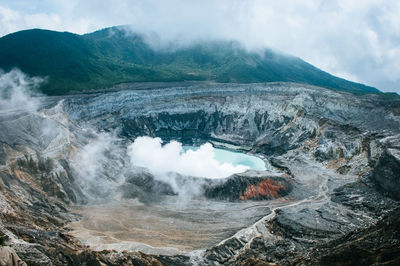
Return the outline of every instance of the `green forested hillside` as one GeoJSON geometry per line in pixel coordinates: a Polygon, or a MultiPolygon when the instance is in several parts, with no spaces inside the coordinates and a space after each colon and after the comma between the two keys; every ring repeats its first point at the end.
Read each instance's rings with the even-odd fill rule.
{"type": "Polygon", "coordinates": [[[279,54],[267,49],[262,53],[248,52],[235,42],[217,41],[199,42],[177,48],[170,48],[154,49],[144,41],[141,35],[126,32],[123,27],[114,27],[83,35],[78,35],[66,32],[59,32],[35,29],[17,32],[0,38],[0,68],[6,71],[16,67],[31,75],[47,77],[47,82],[41,89],[46,93],[52,95],[65,94],[77,91],[106,88],[119,83],[130,82],[165,81],[210,80],[221,82],[251,83],[256,82],[285,81],[304,83],[335,89],[356,92],[379,92],[375,88],[352,82],[333,76],[309,64],[298,58],[279,54]]]}

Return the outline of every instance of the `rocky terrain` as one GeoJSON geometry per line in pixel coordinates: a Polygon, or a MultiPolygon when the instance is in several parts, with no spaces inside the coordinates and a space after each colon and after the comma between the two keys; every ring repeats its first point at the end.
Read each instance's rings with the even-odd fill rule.
{"type": "MultiPolygon", "coordinates": [[[[160,85],[143,88],[127,85],[113,92],[61,97],[41,97],[36,109],[28,109],[23,105],[0,109],[0,227],[2,244],[11,247],[22,260],[32,265],[211,265],[290,265],[294,264],[333,265],[376,264],[395,265],[399,263],[400,245],[399,239],[400,159],[400,100],[385,100],[376,94],[358,95],[294,83],[232,84],[197,83],[189,85],[177,84],[173,87],[160,85]],[[77,210],[138,200],[146,208],[157,207],[183,195],[190,200],[225,205],[226,216],[211,215],[210,230],[203,235],[216,236],[214,240],[201,242],[200,249],[190,244],[190,238],[182,238],[186,250],[171,250],[169,246],[148,246],[144,249],[129,248],[125,245],[104,245],[102,250],[79,236],[70,225],[90,218],[88,213],[77,210]],[[138,136],[160,136],[164,141],[177,140],[185,144],[201,144],[209,141],[215,146],[255,154],[265,159],[269,170],[259,172],[251,171],[224,179],[211,180],[175,175],[172,183],[157,179],[144,169],[132,166],[125,148],[138,136]],[[229,230],[218,225],[226,223],[237,208],[249,216],[229,230]]],[[[185,217],[185,208],[179,213],[185,217]]]]}

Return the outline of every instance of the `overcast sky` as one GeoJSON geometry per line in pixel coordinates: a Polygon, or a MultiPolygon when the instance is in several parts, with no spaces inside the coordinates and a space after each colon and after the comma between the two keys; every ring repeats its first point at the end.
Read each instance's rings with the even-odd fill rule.
{"type": "Polygon", "coordinates": [[[20,30],[32,28],[41,28],[78,33],[85,33],[109,26],[131,24],[138,31],[151,31],[159,34],[164,42],[178,40],[186,42],[198,39],[217,38],[240,40],[248,49],[268,47],[297,56],[314,65],[335,75],[376,87],[384,91],[395,91],[400,93],[400,0],[394,0],[259,0],[158,0],[83,0],[0,0],[0,36],[20,30]]]}

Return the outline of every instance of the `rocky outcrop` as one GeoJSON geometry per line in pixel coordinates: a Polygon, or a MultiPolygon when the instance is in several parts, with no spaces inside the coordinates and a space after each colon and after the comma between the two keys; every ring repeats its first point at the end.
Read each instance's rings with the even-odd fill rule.
{"type": "Polygon", "coordinates": [[[398,200],[400,200],[400,136],[399,135],[383,140],[385,147],[384,151],[378,160],[373,172],[373,178],[382,189],[387,192],[393,197],[398,200]]]}
{"type": "Polygon", "coordinates": [[[125,183],[118,188],[122,191],[122,198],[136,198],[143,202],[148,202],[160,200],[160,196],[165,195],[176,195],[172,187],[167,183],[156,180],[152,174],[148,170],[139,168],[134,171],[130,172],[126,177],[125,183]]]}
{"type": "Polygon", "coordinates": [[[398,208],[388,214],[375,225],[348,234],[338,239],[315,248],[308,254],[300,257],[295,260],[296,264],[317,265],[394,265],[398,264],[400,260],[400,209],[398,208]]]}
{"type": "MultiPolygon", "coordinates": [[[[397,225],[399,218],[399,203],[389,199],[378,190],[368,174],[361,179],[335,189],[332,199],[323,205],[317,205],[310,209],[305,205],[298,208],[288,208],[275,210],[276,214],[265,226],[269,229],[268,233],[261,234],[255,237],[242,248],[220,261],[232,265],[253,265],[250,263],[257,263],[261,265],[278,262],[282,265],[372,265],[376,263],[398,263],[399,259],[397,255],[399,239],[397,225]],[[349,208],[342,208],[343,205],[349,208]]],[[[218,248],[207,251],[213,253],[219,253],[218,248]]]]}
{"type": "Polygon", "coordinates": [[[267,200],[276,199],[287,195],[292,189],[292,184],[293,182],[288,175],[277,175],[269,174],[265,172],[256,173],[249,171],[242,174],[236,174],[230,177],[226,180],[213,180],[204,188],[204,195],[209,198],[221,200],[237,201],[242,200],[267,200]]]}
{"type": "Polygon", "coordinates": [[[15,250],[9,247],[0,247],[0,265],[9,266],[26,266],[27,264],[20,259],[16,253],[15,250]]]}

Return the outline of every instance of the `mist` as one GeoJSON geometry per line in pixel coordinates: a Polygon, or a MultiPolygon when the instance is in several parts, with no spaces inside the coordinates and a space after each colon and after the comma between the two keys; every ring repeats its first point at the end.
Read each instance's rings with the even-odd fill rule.
{"type": "Polygon", "coordinates": [[[203,144],[196,150],[184,150],[181,143],[176,141],[172,141],[162,146],[162,141],[160,138],[142,137],[137,137],[134,141],[128,148],[128,154],[133,165],[148,168],[151,173],[157,177],[164,176],[171,172],[175,172],[182,175],[209,178],[224,178],[236,173],[242,173],[250,168],[243,165],[234,165],[230,163],[222,163],[216,160],[213,146],[209,143],[203,144]]]}
{"type": "Polygon", "coordinates": [[[124,158],[125,154],[123,146],[119,144],[119,140],[113,133],[105,132],[99,132],[87,126],[83,125],[81,130],[87,135],[87,143],[83,145],[73,157],[71,161],[71,164],[75,172],[78,177],[76,181],[84,192],[85,191],[89,199],[94,201],[111,199],[115,199],[120,196],[116,194],[117,190],[117,187],[122,184],[125,180],[124,174],[126,169],[124,163],[124,158]]]}
{"type": "MultiPolygon", "coordinates": [[[[76,177],[76,182],[90,200],[106,199],[114,196],[116,189],[120,183],[124,181],[124,158],[127,148],[120,145],[119,140],[113,132],[100,132],[85,123],[72,123],[65,116],[63,112],[63,99],[49,109],[41,108],[46,97],[36,91],[45,79],[38,77],[30,77],[18,69],[14,69],[8,72],[0,71],[0,115],[18,114],[23,113],[31,123],[16,123],[15,127],[20,127],[20,132],[24,132],[24,137],[31,139],[36,145],[38,157],[54,159],[55,166],[59,164],[53,156],[59,152],[58,142],[70,143],[75,140],[78,144],[73,150],[70,163],[76,177]]],[[[12,133],[0,128],[0,136],[6,139],[19,138],[12,133]]]]}
{"type": "Polygon", "coordinates": [[[17,69],[14,69],[8,72],[0,71],[0,110],[18,110],[30,112],[35,112],[38,108],[40,104],[40,99],[37,97],[41,95],[35,90],[45,81],[41,78],[37,77],[30,77],[25,74],[21,71],[17,69]]]}

